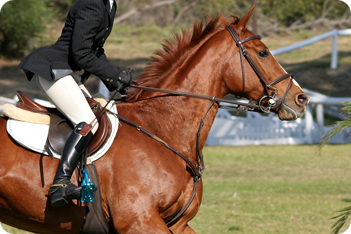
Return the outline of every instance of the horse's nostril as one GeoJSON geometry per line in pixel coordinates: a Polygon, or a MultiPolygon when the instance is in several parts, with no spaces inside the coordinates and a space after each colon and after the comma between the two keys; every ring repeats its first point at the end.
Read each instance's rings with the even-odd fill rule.
{"type": "Polygon", "coordinates": [[[301,104],[305,104],[307,101],[308,100],[308,96],[305,94],[299,94],[297,97],[297,99],[300,105],[301,104]]]}
{"type": "Polygon", "coordinates": [[[300,103],[303,103],[305,101],[305,97],[304,97],[301,95],[299,95],[298,99],[300,103]]]}

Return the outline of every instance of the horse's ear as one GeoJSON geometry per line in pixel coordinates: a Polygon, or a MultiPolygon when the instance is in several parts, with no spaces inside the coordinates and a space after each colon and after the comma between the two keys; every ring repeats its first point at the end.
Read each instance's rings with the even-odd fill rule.
{"type": "Polygon", "coordinates": [[[242,31],[247,30],[247,29],[252,18],[253,12],[256,6],[254,5],[249,12],[245,14],[245,16],[241,19],[237,25],[241,32],[242,31]]]}
{"type": "Polygon", "coordinates": [[[232,24],[224,18],[225,17],[219,16],[219,22],[222,28],[225,28],[226,26],[232,24]]]}

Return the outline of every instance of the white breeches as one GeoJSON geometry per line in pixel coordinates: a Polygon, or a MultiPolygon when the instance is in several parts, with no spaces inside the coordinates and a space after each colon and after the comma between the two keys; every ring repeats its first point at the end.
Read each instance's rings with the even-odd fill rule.
{"type": "Polygon", "coordinates": [[[93,127],[91,131],[94,135],[98,128],[98,123],[95,119],[95,116],[87,102],[85,97],[92,97],[88,91],[82,83],[81,85],[80,81],[79,76],[72,75],[68,75],[54,81],[49,81],[37,75],[36,76],[38,85],[42,90],[47,97],[56,107],[63,114],[74,124],[74,126],[81,122],[91,123],[93,127]]]}

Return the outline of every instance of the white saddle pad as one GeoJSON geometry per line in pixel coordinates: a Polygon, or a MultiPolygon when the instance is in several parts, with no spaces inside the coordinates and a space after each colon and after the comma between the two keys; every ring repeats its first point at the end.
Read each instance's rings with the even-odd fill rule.
{"type": "MultiPolygon", "coordinates": [[[[7,123],[7,131],[10,135],[16,142],[24,147],[39,153],[42,154],[49,155],[44,148],[46,142],[49,129],[49,125],[31,123],[19,121],[13,119],[9,119],[7,123]]],[[[100,147],[100,149],[93,154],[88,157],[92,160],[90,161],[95,161],[100,158],[105,154],[112,144],[114,140],[118,130],[119,122],[118,118],[112,114],[108,113],[108,117],[111,121],[112,129],[110,136],[106,141],[105,144],[100,147]]],[[[113,113],[117,114],[117,110],[115,102],[110,102],[107,108],[113,113]]],[[[59,158],[62,156],[53,152],[55,158],[59,158]]]]}

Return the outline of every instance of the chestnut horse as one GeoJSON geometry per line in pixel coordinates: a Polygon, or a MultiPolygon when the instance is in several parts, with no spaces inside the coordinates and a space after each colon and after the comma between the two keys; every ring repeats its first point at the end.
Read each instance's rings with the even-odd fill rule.
{"type": "MultiPolygon", "coordinates": [[[[182,36],[177,35],[174,42],[167,42],[162,50],[158,51],[138,81],[139,86],[171,90],[222,98],[229,93],[257,101],[267,111],[268,102],[281,102],[278,108],[271,110],[277,113],[281,120],[294,120],[303,115],[309,98],[279,64],[261,41],[248,30],[253,8],[241,20],[233,16],[234,22],[229,22],[220,16],[205,23],[195,23],[192,34],[184,30],[182,36]],[[233,33],[239,37],[239,41],[233,40],[233,33]],[[251,55],[251,61],[242,56],[251,55]]],[[[114,143],[104,157],[95,162],[100,182],[103,213],[113,233],[171,233],[195,233],[187,224],[198,212],[202,197],[202,186],[201,179],[191,204],[181,216],[170,225],[166,225],[188,202],[194,190],[194,181],[192,169],[183,159],[163,145],[128,124],[122,123],[114,143]]],[[[85,208],[73,202],[61,208],[52,208],[47,196],[58,162],[42,155],[29,151],[14,143],[6,132],[6,118],[0,118],[0,221],[11,226],[37,233],[79,233],[85,218],[85,208]]],[[[117,104],[120,115],[158,136],[159,138],[173,146],[197,166],[197,144],[199,152],[203,148],[219,106],[217,102],[186,96],[165,94],[148,90],[134,89],[127,94],[126,102],[117,104]],[[198,129],[206,112],[208,112],[200,136],[197,140],[198,129]],[[214,103],[213,107],[209,109],[210,103],[214,103]]]]}

